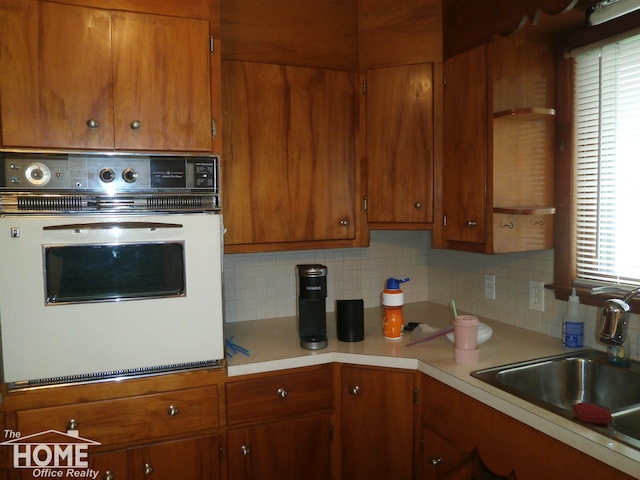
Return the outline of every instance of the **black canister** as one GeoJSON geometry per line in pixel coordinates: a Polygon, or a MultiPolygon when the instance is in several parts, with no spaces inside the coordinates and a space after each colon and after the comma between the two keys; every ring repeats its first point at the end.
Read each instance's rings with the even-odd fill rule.
{"type": "Polygon", "coordinates": [[[327,267],[322,264],[296,265],[297,281],[297,293],[298,299],[297,312],[300,342],[302,348],[313,350],[326,348],[328,344],[326,332],[326,308],[327,286],[327,267]]]}
{"type": "Polygon", "coordinates": [[[336,316],[337,334],[338,340],[345,342],[358,342],[364,340],[364,304],[363,299],[355,299],[351,300],[336,300],[336,316]]]}

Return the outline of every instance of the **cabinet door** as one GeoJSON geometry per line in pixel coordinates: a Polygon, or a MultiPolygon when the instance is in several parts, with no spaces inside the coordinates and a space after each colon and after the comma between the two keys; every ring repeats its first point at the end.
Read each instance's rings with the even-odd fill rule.
{"type": "Polygon", "coordinates": [[[127,450],[121,450],[117,451],[95,454],[89,453],[88,458],[89,468],[98,472],[97,480],[126,480],[127,476],[127,450]]]}
{"type": "Polygon", "coordinates": [[[433,223],[433,157],[434,153],[433,108],[433,64],[420,64],[372,69],[367,71],[367,189],[368,205],[367,218],[370,223],[381,222],[410,222],[433,223]]]}
{"type": "Polygon", "coordinates": [[[218,457],[219,440],[217,436],[209,436],[209,437],[193,438],[139,447],[130,449],[128,453],[128,480],[142,480],[150,478],[156,480],[197,480],[210,479],[214,480],[219,478],[218,457]]]}
{"type": "Polygon", "coordinates": [[[414,418],[414,374],[355,367],[341,367],[341,428],[342,478],[347,479],[387,480],[392,479],[402,480],[413,478],[414,418]]]}
{"type": "Polygon", "coordinates": [[[223,195],[226,228],[225,244],[233,245],[354,239],[356,230],[354,218],[355,164],[355,126],[356,122],[355,77],[352,73],[306,68],[228,61],[222,67],[225,171],[223,177],[223,195]]]}
{"type": "Polygon", "coordinates": [[[194,151],[210,151],[212,146],[209,21],[203,20],[114,11],[112,15],[113,27],[113,61],[115,117],[115,141],[117,149],[136,150],[194,151]]]}
{"type": "Polygon", "coordinates": [[[2,145],[6,147],[67,148],[113,149],[113,125],[112,70],[110,35],[111,24],[109,11],[54,3],[23,0],[1,0],[0,5],[0,106],[2,133],[2,145]]]}
{"type": "Polygon", "coordinates": [[[486,47],[482,46],[448,59],[445,64],[443,147],[443,208],[446,221],[444,228],[445,241],[454,242],[467,242],[483,244],[487,241],[487,223],[486,206],[488,191],[487,175],[489,158],[488,145],[489,111],[488,104],[486,47]]]}
{"type": "Polygon", "coordinates": [[[253,427],[231,430],[227,431],[229,480],[271,480],[275,478],[282,480],[325,480],[330,478],[330,421],[329,414],[301,418],[253,427]]]}

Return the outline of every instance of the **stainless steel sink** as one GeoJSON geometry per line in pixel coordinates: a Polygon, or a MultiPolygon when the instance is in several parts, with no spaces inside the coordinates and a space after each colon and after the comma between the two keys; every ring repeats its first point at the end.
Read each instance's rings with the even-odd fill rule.
{"type": "Polygon", "coordinates": [[[640,362],[631,362],[631,367],[621,367],[608,364],[606,352],[587,350],[476,371],[470,375],[500,389],[636,448],[640,449],[640,362]],[[604,426],[582,422],[575,418],[572,406],[580,402],[591,403],[609,409],[612,414],[612,420],[609,425],[604,426]]]}

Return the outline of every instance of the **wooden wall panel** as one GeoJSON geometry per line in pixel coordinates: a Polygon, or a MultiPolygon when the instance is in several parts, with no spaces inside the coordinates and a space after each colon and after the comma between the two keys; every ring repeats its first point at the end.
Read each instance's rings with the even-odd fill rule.
{"type": "Polygon", "coordinates": [[[395,0],[357,0],[360,13],[359,33],[360,37],[360,67],[362,71],[373,67],[430,62],[437,63],[442,62],[442,0],[406,0],[402,2],[395,0]]]}
{"type": "Polygon", "coordinates": [[[219,36],[220,14],[220,0],[168,0],[164,1],[150,0],[49,0],[59,3],[63,3],[108,9],[130,11],[182,17],[208,19],[211,23],[211,33],[215,36],[219,36]]]}
{"type": "Polygon", "coordinates": [[[358,67],[358,16],[356,0],[325,0],[320,2],[312,0],[221,0],[222,30],[222,60],[234,60],[342,70],[356,72],[358,67]]]}

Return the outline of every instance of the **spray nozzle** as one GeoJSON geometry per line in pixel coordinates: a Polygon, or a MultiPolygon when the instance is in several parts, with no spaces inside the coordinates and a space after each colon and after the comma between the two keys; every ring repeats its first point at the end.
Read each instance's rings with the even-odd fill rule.
{"type": "Polygon", "coordinates": [[[386,288],[389,290],[399,290],[400,288],[400,283],[402,283],[410,281],[410,278],[397,279],[395,278],[389,278],[386,284],[386,288]]]}

